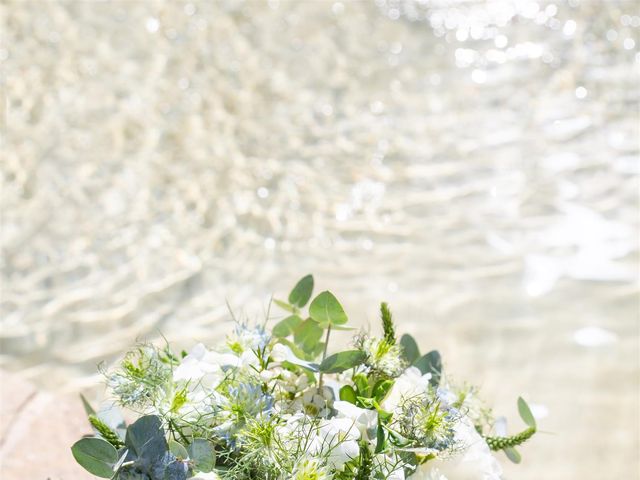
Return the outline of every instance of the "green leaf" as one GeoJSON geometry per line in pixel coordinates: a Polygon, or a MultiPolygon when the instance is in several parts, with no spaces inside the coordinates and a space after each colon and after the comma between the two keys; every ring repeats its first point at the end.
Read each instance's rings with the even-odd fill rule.
{"type": "Polygon", "coordinates": [[[296,312],[296,308],[288,303],[277,299],[273,299],[273,302],[280,307],[285,310],[291,313],[295,313],[296,312]]]}
{"type": "Polygon", "coordinates": [[[367,356],[366,353],[359,350],[348,350],[350,351],[345,351],[334,354],[326,358],[320,365],[320,371],[324,373],[339,373],[355,367],[362,364],[366,360],[367,356]]]}
{"type": "Polygon", "coordinates": [[[85,411],[87,415],[87,416],[96,415],[95,411],[86,398],[83,394],[79,394],[85,411]]]}
{"type": "Polygon", "coordinates": [[[518,464],[521,462],[521,456],[519,452],[513,447],[505,447],[504,451],[506,455],[513,463],[518,464]]]}
{"type": "Polygon", "coordinates": [[[169,440],[168,444],[169,450],[174,456],[181,460],[189,459],[189,454],[186,448],[181,444],[174,440],[169,440]]]}
{"type": "Polygon", "coordinates": [[[518,406],[518,410],[521,418],[530,428],[536,429],[536,421],[528,405],[525,400],[521,397],[519,397],[517,402],[518,406]]]}
{"type": "Polygon", "coordinates": [[[395,382],[392,380],[382,380],[377,382],[373,389],[372,394],[373,398],[378,402],[382,402],[389,392],[393,386],[395,382]]]}
{"type": "Polygon", "coordinates": [[[200,472],[207,473],[213,471],[216,461],[216,457],[213,444],[206,439],[196,438],[187,448],[190,458],[194,463],[195,469],[200,472]]]}
{"type": "Polygon", "coordinates": [[[408,334],[404,334],[401,338],[400,343],[403,352],[403,356],[409,364],[413,364],[420,356],[419,348],[415,340],[412,336],[408,334]]]}
{"type": "Polygon", "coordinates": [[[284,338],[292,334],[295,330],[303,321],[298,315],[290,315],[276,324],[273,329],[272,332],[275,337],[284,338]]]}
{"type": "Polygon", "coordinates": [[[349,385],[345,385],[340,389],[339,394],[340,400],[345,401],[346,401],[355,405],[357,400],[357,396],[355,390],[349,385]]]}
{"type": "Polygon", "coordinates": [[[289,295],[288,299],[290,304],[297,306],[301,308],[308,302],[311,296],[313,289],[314,285],[314,281],[313,276],[309,274],[299,280],[289,295]]]}
{"type": "Polygon", "coordinates": [[[188,468],[183,461],[177,460],[171,462],[164,467],[164,471],[163,480],[187,480],[187,476],[188,468]]]}
{"type": "MultiPolygon", "coordinates": [[[[318,365],[310,362],[317,356],[316,351],[309,353],[303,351],[302,348],[286,338],[281,338],[278,342],[289,347],[294,355],[294,358],[285,359],[284,364],[289,364],[289,366],[299,366],[317,372],[318,365]]],[[[319,341],[319,349],[325,344],[319,341]]]]}
{"type": "Polygon", "coordinates": [[[111,478],[114,474],[113,468],[118,460],[118,455],[116,449],[108,442],[100,438],[83,438],[74,444],[71,449],[74,457],[77,462],[90,473],[101,478],[111,478]]]}
{"type": "Polygon", "coordinates": [[[161,421],[156,415],[148,415],[140,418],[128,427],[125,440],[125,444],[136,456],[145,458],[151,460],[162,457],[168,448],[161,421]]]}
{"type": "Polygon", "coordinates": [[[431,373],[430,385],[434,387],[438,386],[440,381],[442,368],[441,357],[438,351],[434,350],[426,354],[413,364],[423,373],[421,374],[431,373]]]}
{"type": "Polygon", "coordinates": [[[313,319],[309,318],[301,323],[294,331],[294,342],[307,354],[315,353],[319,342],[323,334],[323,329],[313,319]]]}
{"type": "Polygon", "coordinates": [[[358,396],[365,397],[369,397],[369,388],[368,379],[366,375],[362,373],[359,373],[354,376],[353,380],[357,390],[358,396]]]}
{"type": "Polygon", "coordinates": [[[379,418],[377,429],[375,453],[377,454],[382,452],[385,448],[386,442],[386,437],[384,428],[382,423],[379,418]]]}
{"type": "Polygon", "coordinates": [[[324,291],[317,296],[312,302],[309,308],[309,315],[323,327],[340,325],[344,325],[349,320],[343,308],[334,295],[328,291],[324,291]]]}
{"type": "Polygon", "coordinates": [[[332,325],[331,328],[332,330],[337,331],[353,331],[357,329],[354,327],[348,327],[341,325],[332,325]]]}

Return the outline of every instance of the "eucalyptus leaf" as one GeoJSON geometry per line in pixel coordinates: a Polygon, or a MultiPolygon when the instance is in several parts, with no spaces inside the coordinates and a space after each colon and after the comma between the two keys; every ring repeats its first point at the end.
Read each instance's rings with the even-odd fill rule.
{"type": "Polygon", "coordinates": [[[349,320],[343,308],[334,295],[328,291],[324,291],[314,298],[309,308],[309,315],[323,327],[331,326],[344,325],[349,320]]]}
{"type": "Polygon", "coordinates": [[[400,340],[400,344],[402,348],[403,356],[408,363],[412,364],[420,357],[420,353],[419,348],[416,341],[412,336],[408,334],[404,334],[400,340]]]}
{"type": "Polygon", "coordinates": [[[216,457],[213,444],[206,439],[196,438],[187,448],[190,458],[194,462],[195,470],[205,473],[211,472],[215,467],[216,457]]]}
{"type": "Polygon", "coordinates": [[[414,363],[414,366],[418,368],[423,373],[421,374],[431,373],[430,385],[434,387],[438,386],[440,381],[442,366],[441,357],[438,351],[434,350],[426,354],[414,363]]]}
{"type": "Polygon", "coordinates": [[[528,405],[525,400],[521,397],[519,397],[517,402],[518,406],[518,410],[521,418],[528,426],[534,429],[536,428],[536,421],[528,405]]]}
{"type": "Polygon", "coordinates": [[[147,459],[152,460],[163,456],[168,449],[163,430],[161,420],[156,415],[148,415],[140,418],[128,427],[125,440],[125,445],[138,457],[143,457],[147,459]]]}
{"type": "Polygon", "coordinates": [[[117,480],[149,480],[149,476],[142,472],[130,470],[124,470],[118,473],[117,480]]]}
{"type": "Polygon", "coordinates": [[[518,464],[521,462],[521,456],[519,452],[513,447],[506,447],[503,449],[506,455],[513,463],[518,464]]]}
{"type": "Polygon", "coordinates": [[[304,369],[309,372],[313,373],[317,373],[319,370],[319,366],[318,364],[303,360],[286,360],[285,360],[282,365],[290,369],[296,366],[304,369]]]}
{"type": "Polygon", "coordinates": [[[73,456],[78,463],[90,473],[101,478],[112,478],[114,474],[113,466],[118,462],[118,454],[115,448],[108,442],[100,438],[91,437],[93,438],[84,438],[75,443],[71,448],[73,456]]]}
{"type": "Polygon", "coordinates": [[[281,339],[280,344],[284,346],[284,356],[282,363],[288,368],[295,366],[301,367],[314,372],[318,372],[318,365],[300,357],[305,357],[305,353],[301,349],[291,342],[286,339],[281,339]]]}
{"type": "Polygon", "coordinates": [[[314,359],[324,351],[325,342],[318,342],[315,347],[310,350],[309,354],[312,359],[314,359]]]}
{"type": "Polygon", "coordinates": [[[360,365],[365,361],[367,357],[366,353],[359,350],[348,350],[350,351],[345,351],[334,354],[326,358],[320,365],[320,371],[324,373],[339,373],[360,365]]]}
{"type": "Polygon", "coordinates": [[[169,450],[176,458],[180,460],[184,460],[189,458],[189,454],[187,450],[183,445],[178,442],[174,440],[169,440],[168,445],[169,450]]]}
{"type": "Polygon", "coordinates": [[[323,330],[315,321],[310,318],[308,318],[301,323],[294,331],[294,341],[306,354],[315,353],[318,344],[323,334],[323,330]]]}
{"type": "Polygon", "coordinates": [[[187,480],[188,476],[189,469],[187,464],[179,460],[175,460],[170,463],[165,467],[164,471],[163,480],[187,480]]]}
{"type": "Polygon", "coordinates": [[[314,285],[314,277],[310,274],[299,280],[289,295],[288,299],[290,304],[296,306],[300,308],[304,307],[311,297],[314,285]]]}
{"type": "Polygon", "coordinates": [[[273,329],[272,332],[275,337],[284,338],[290,335],[292,335],[295,330],[303,321],[298,315],[290,315],[276,324],[273,329]]]}
{"type": "Polygon", "coordinates": [[[349,327],[342,325],[332,325],[331,328],[332,330],[337,331],[351,331],[358,330],[354,327],[349,327]]]}
{"type": "Polygon", "coordinates": [[[273,299],[273,302],[281,308],[289,312],[294,313],[296,312],[296,308],[288,303],[284,301],[276,299],[273,299]]]}
{"type": "MultiPolygon", "coordinates": [[[[285,345],[291,349],[293,356],[289,356],[285,359],[284,363],[295,365],[310,369],[316,372],[318,365],[312,362],[317,355],[315,349],[309,352],[305,352],[302,348],[286,338],[279,339],[279,343],[285,345]]],[[[321,341],[319,345],[324,345],[321,341]]]]}

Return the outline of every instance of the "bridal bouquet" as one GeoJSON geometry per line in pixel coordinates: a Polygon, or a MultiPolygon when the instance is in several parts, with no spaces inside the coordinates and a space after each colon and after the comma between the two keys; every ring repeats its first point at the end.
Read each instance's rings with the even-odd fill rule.
{"type": "Polygon", "coordinates": [[[305,314],[304,309],[312,295],[314,279],[310,274],[297,283],[286,301],[273,300],[288,314],[271,328],[239,324],[224,342],[212,348],[199,343],[188,352],[175,353],[167,346],[161,348],[145,344],[126,355],[117,369],[104,372],[117,404],[140,415],[128,427],[112,408],[97,413],[84,401],[95,435],[78,440],[71,449],[76,461],[95,476],[123,480],[181,480],[185,479],[264,480],[385,480],[500,480],[501,468],[492,452],[502,450],[515,463],[521,460],[515,448],[536,433],[536,421],[524,400],[518,399],[518,410],[527,428],[513,436],[507,436],[502,422],[496,421],[478,398],[475,388],[450,382],[444,374],[440,354],[435,350],[422,355],[414,339],[407,334],[398,339],[390,310],[384,302],[380,309],[382,335],[378,337],[363,333],[356,334],[349,349],[331,354],[330,338],[349,329],[346,312],[333,294],[326,290],[313,298],[305,314]]]}

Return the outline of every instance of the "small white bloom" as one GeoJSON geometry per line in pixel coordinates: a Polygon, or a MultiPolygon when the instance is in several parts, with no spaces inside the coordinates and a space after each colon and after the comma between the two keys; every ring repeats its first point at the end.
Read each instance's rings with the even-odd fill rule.
{"type": "Polygon", "coordinates": [[[500,465],[497,460],[492,454],[487,444],[477,432],[469,419],[464,417],[455,426],[455,439],[465,450],[459,454],[449,458],[438,459],[422,464],[409,480],[500,480],[502,472],[500,465]]]}
{"type": "Polygon", "coordinates": [[[354,425],[359,431],[362,436],[366,438],[368,436],[377,429],[378,422],[377,416],[377,412],[373,410],[364,409],[345,401],[335,401],[333,407],[338,413],[338,418],[347,418],[352,420],[354,425]]]}
{"type": "Polygon", "coordinates": [[[431,374],[429,373],[423,375],[419,369],[415,367],[408,367],[401,376],[397,378],[391,390],[380,406],[385,410],[391,412],[396,411],[402,404],[404,400],[426,393],[428,390],[431,374]]]}
{"type": "Polygon", "coordinates": [[[360,449],[358,443],[360,437],[360,433],[354,425],[352,420],[345,418],[332,418],[321,423],[318,433],[320,450],[324,452],[328,452],[328,463],[337,470],[341,470],[347,462],[358,456],[360,449]]]}
{"type": "Polygon", "coordinates": [[[191,478],[191,480],[219,480],[220,477],[214,472],[209,472],[211,473],[199,473],[194,477],[191,478]]]}
{"type": "Polygon", "coordinates": [[[174,381],[188,381],[192,382],[196,381],[210,387],[215,387],[219,382],[222,377],[222,370],[223,366],[238,365],[238,359],[235,355],[229,354],[224,354],[208,351],[204,345],[200,343],[193,347],[189,354],[185,357],[174,371],[173,376],[174,381]]]}

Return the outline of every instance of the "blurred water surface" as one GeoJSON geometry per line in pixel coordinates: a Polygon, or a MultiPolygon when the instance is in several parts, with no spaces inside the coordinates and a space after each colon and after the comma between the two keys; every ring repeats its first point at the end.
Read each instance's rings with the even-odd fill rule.
{"type": "Polygon", "coordinates": [[[508,479],[638,479],[639,423],[638,211],[640,62],[640,10],[634,1],[406,1],[367,2],[279,1],[259,2],[45,1],[2,2],[2,59],[5,97],[2,158],[2,271],[1,368],[17,370],[43,387],[71,391],[97,384],[96,363],[114,360],[137,340],[165,337],[182,348],[198,339],[215,344],[231,322],[225,300],[241,318],[264,318],[270,294],[284,295],[299,276],[313,271],[320,288],[331,288],[343,301],[354,323],[376,329],[377,301],[389,300],[401,329],[420,337],[424,348],[439,348],[453,377],[479,382],[485,397],[516,422],[514,398],[521,393],[534,404],[546,432],[525,448],[525,465],[516,470],[507,466],[508,479]]]}

